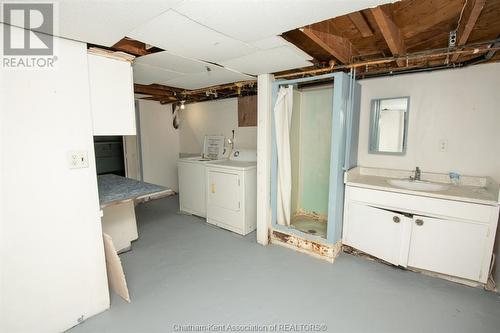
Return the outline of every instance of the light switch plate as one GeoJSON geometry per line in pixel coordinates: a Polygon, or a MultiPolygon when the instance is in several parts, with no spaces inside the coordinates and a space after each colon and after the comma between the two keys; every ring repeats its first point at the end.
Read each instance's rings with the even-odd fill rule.
{"type": "Polygon", "coordinates": [[[70,169],[89,168],[88,155],[87,151],[70,151],[68,155],[68,161],[70,169]]]}

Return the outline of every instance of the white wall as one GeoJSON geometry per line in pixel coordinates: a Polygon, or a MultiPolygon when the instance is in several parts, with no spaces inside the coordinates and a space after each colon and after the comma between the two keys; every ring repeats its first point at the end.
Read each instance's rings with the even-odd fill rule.
{"type": "MultiPolygon", "coordinates": [[[[359,81],[362,86],[358,164],[362,166],[380,167],[409,170],[419,166],[425,171],[447,173],[452,170],[466,175],[489,176],[500,182],[500,86],[500,63],[480,65],[459,69],[363,80],[359,81]],[[408,148],[405,156],[376,155],[368,154],[368,147],[370,112],[370,101],[374,98],[398,97],[410,95],[408,148]],[[439,140],[448,140],[448,152],[440,152],[438,148],[439,140]]],[[[495,274],[497,282],[500,281],[500,226],[496,237],[497,247],[496,254],[497,256],[495,274]]]]}
{"type": "Polygon", "coordinates": [[[170,104],[164,106],[155,101],[139,100],[142,162],[144,181],[166,186],[178,191],[177,161],[180,154],[197,154],[201,152],[205,135],[223,135],[230,139],[232,129],[235,129],[235,146],[239,148],[247,148],[256,149],[257,143],[257,127],[238,127],[238,121],[237,98],[211,101],[186,105],[186,109],[180,111],[180,117],[181,121],[179,129],[175,130],[172,125],[173,118],[170,104]]]}
{"type": "Polygon", "coordinates": [[[198,154],[201,152],[205,135],[223,135],[227,138],[231,137],[233,128],[235,131],[235,148],[243,148],[256,149],[257,145],[257,127],[238,127],[238,103],[237,98],[226,99],[190,104],[186,105],[186,109],[180,111],[181,118],[180,131],[180,152],[187,154],[198,154]]]}
{"type": "Polygon", "coordinates": [[[177,161],[179,157],[179,130],[174,129],[172,125],[173,118],[171,104],[163,105],[155,101],[139,100],[140,123],[141,139],[142,164],[144,181],[168,187],[175,191],[178,191],[177,161]]]}
{"type": "Polygon", "coordinates": [[[363,80],[359,81],[362,86],[361,111],[358,161],[358,165],[412,170],[419,165],[423,171],[443,172],[456,171],[462,174],[494,177],[495,181],[500,182],[500,155],[498,145],[500,141],[500,64],[494,64],[473,66],[468,68],[363,80]],[[408,148],[405,156],[396,156],[368,154],[370,103],[372,98],[401,97],[410,95],[408,148]],[[440,152],[438,148],[439,140],[448,140],[448,152],[440,152]]]}
{"type": "Polygon", "coordinates": [[[92,132],[86,44],[58,39],[57,70],[20,70],[0,71],[0,97],[2,157],[1,186],[2,209],[0,219],[2,233],[0,241],[1,278],[0,293],[0,332],[61,332],[76,324],[79,317],[87,318],[108,308],[109,302],[101,228],[92,132]],[[90,168],[69,170],[67,153],[72,150],[88,151],[90,168]]]}

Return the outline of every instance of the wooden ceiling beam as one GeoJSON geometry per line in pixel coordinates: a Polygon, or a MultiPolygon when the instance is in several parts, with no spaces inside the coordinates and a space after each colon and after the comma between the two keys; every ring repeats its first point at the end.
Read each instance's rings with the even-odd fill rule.
{"type": "Polygon", "coordinates": [[[142,56],[152,53],[147,49],[146,48],[146,44],[142,42],[131,39],[125,37],[112,46],[112,49],[117,50],[138,56],[142,56]]]}
{"type": "Polygon", "coordinates": [[[356,27],[363,37],[368,37],[373,36],[373,32],[371,28],[363,15],[361,11],[360,11],[352,13],[347,15],[349,18],[356,27]]]}
{"type": "MultiPolygon", "coordinates": [[[[459,24],[457,28],[457,46],[462,46],[466,44],[471,33],[477,21],[484,6],[485,6],[486,0],[468,0],[465,5],[459,24]]],[[[456,62],[461,55],[457,54],[452,56],[451,62],[456,62]]]]}
{"type": "Polygon", "coordinates": [[[154,96],[167,98],[171,97],[175,98],[174,93],[175,92],[164,88],[162,88],[155,86],[136,84],[134,84],[134,92],[138,94],[142,94],[154,96]]]}
{"type": "MultiPolygon", "coordinates": [[[[393,56],[397,57],[398,56],[406,53],[406,48],[402,34],[398,27],[390,17],[384,10],[381,6],[370,9],[378,26],[393,56]]],[[[399,67],[405,66],[406,62],[403,60],[398,60],[397,63],[399,67]]]]}
{"type": "Polygon", "coordinates": [[[134,92],[137,94],[143,94],[148,96],[141,97],[140,99],[149,100],[155,100],[165,104],[184,100],[188,103],[216,99],[213,94],[217,92],[218,98],[225,98],[233,96],[239,96],[243,94],[247,95],[256,94],[256,80],[248,80],[227,84],[223,84],[200,89],[188,90],[157,84],[146,85],[138,84],[134,84],[134,92]],[[207,95],[207,91],[212,93],[207,95]]]}
{"type": "Polygon", "coordinates": [[[336,35],[330,32],[329,21],[325,21],[313,25],[304,27],[301,31],[319,46],[334,57],[340,62],[346,64],[350,62],[352,57],[356,52],[351,42],[347,39],[336,35]]]}

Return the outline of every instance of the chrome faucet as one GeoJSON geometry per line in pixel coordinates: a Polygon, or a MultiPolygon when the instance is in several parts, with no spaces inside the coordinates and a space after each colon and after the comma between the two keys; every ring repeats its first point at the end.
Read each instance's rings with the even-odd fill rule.
{"type": "Polygon", "coordinates": [[[417,166],[414,172],[414,176],[410,176],[410,180],[415,181],[420,181],[421,179],[421,171],[419,167],[417,166]]]}

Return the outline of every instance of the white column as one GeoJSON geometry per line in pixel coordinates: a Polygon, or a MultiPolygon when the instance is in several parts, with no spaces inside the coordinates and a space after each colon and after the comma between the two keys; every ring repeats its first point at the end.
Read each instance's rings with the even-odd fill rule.
{"type": "Polygon", "coordinates": [[[270,74],[262,74],[258,76],[258,121],[257,144],[257,236],[257,241],[259,244],[266,245],[268,244],[269,231],[271,223],[270,190],[271,143],[271,123],[272,101],[272,83],[274,80],[274,76],[270,74]]]}

